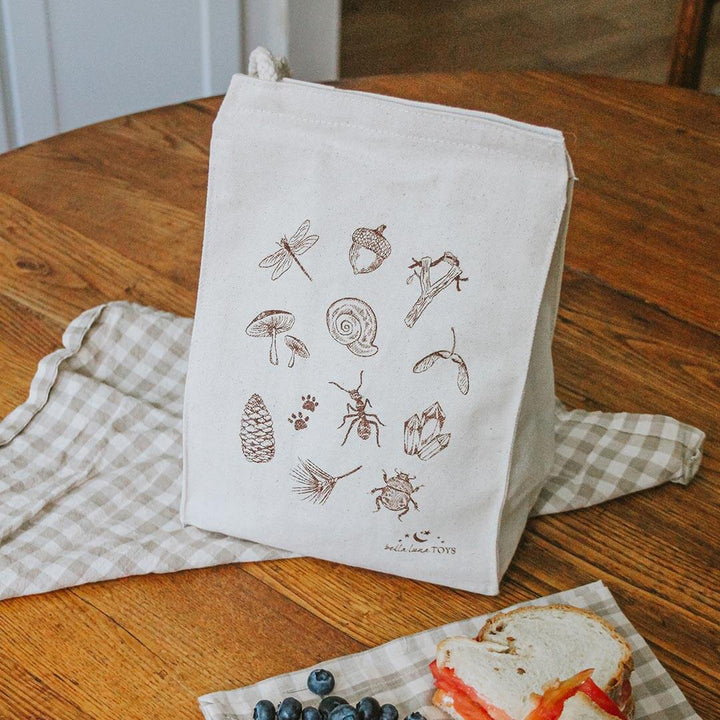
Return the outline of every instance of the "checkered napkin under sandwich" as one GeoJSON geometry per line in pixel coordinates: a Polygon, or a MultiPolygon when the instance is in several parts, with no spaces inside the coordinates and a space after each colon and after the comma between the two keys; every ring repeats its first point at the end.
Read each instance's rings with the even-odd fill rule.
{"type": "MultiPolygon", "coordinates": [[[[90,309],[71,322],[63,336],[63,348],[41,360],[27,400],[0,423],[0,599],[43,592],[105,579],[283,557],[288,552],[181,525],[178,514],[181,490],[183,393],[192,320],[138,305],[118,301],[90,309]]],[[[703,432],[664,416],[567,411],[558,403],[556,414],[556,457],[554,469],[533,510],[534,516],[581,508],[669,481],[688,484],[700,465],[703,432]]]]}
{"type": "MultiPolygon", "coordinates": [[[[434,688],[427,664],[435,657],[437,643],[450,636],[474,637],[489,616],[480,616],[439,627],[395,640],[363,652],[323,662],[321,666],[334,673],[336,684],[333,693],[354,701],[369,695],[375,696],[381,703],[394,703],[398,708],[400,718],[418,709],[428,720],[448,720],[448,716],[430,704],[434,688]]],[[[654,655],[642,637],[624,615],[607,587],[600,581],[531,601],[532,605],[567,604],[593,611],[610,623],[628,642],[633,652],[634,669],[631,679],[636,707],[634,720],[700,720],[675,683],[654,655]]],[[[200,708],[206,720],[244,720],[252,715],[254,705],[261,697],[277,701],[290,695],[307,704],[315,704],[317,700],[305,687],[309,668],[267,679],[254,685],[234,690],[216,692],[199,698],[200,708]]]]}

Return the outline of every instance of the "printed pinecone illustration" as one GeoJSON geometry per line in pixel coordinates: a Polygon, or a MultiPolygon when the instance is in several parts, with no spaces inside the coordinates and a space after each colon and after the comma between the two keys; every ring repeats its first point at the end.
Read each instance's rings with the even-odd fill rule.
{"type": "Polygon", "coordinates": [[[243,454],[248,461],[258,463],[269,462],[274,457],[275,445],[272,418],[260,395],[254,393],[246,403],[242,416],[240,434],[243,454]]]}

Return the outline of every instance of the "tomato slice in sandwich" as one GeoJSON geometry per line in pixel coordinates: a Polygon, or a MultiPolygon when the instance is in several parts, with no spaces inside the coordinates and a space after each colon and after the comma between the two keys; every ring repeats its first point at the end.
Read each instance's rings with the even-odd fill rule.
{"type": "MultiPolygon", "coordinates": [[[[627,720],[614,701],[591,679],[592,669],[586,669],[575,675],[548,688],[543,695],[539,697],[537,706],[523,720],[557,720],[562,712],[565,701],[577,692],[583,692],[604,711],[622,720],[627,720]]],[[[491,705],[475,691],[457,678],[453,670],[447,667],[439,668],[435,660],[429,665],[437,688],[451,697],[453,701],[453,709],[465,720],[511,720],[504,711],[491,705]]]]}
{"type": "Polygon", "coordinates": [[[592,669],[588,669],[550,687],[539,699],[538,704],[524,720],[557,720],[562,713],[564,704],[567,699],[578,692],[582,692],[604,711],[623,720],[627,720],[614,701],[591,679],[592,669]]]}
{"type": "Polygon", "coordinates": [[[439,668],[434,660],[430,665],[430,669],[433,675],[436,687],[451,697],[453,702],[453,709],[465,720],[495,720],[484,707],[474,691],[459,680],[452,669],[447,667],[439,668]]]}
{"type": "Polygon", "coordinates": [[[589,676],[579,687],[578,691],[585,694],[596,704],[602,709],[609,714],[619,718],[622,720],[626,720],[625,716],[621,711],[618,706],[589,676]]]}

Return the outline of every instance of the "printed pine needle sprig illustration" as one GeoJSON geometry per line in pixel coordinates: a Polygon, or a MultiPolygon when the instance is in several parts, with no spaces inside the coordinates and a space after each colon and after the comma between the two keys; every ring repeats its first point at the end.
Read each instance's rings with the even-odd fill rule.
{"type": "Polygon", "coordinates": [[[317,504],[324,504],[338,481],[351,475],[362,469],[361,465],[348,472],[338,476],[332,476],[309,459],[300,460],[298,465],[292,469],[290,474],[298,482],[292,489],[304,500],[308,500],[317,504]]]}

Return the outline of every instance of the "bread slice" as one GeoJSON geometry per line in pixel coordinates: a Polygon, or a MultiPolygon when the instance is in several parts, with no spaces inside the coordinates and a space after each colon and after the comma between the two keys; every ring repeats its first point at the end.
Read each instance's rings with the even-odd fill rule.
{"type": "Polygon", "coordinates": [[[606,712],[591,700],[588,696],[583,693],[577,693],[565,701],[562,713],[557,720],[616,720],[618,718],[606,712]]]}
{"type": "MultiPolygon", "coordinates": [[[[536,705],[537,699],[548,687],[585,669],[593,668],[592,680],[617,702],[624,684],[633,669],[631,649],[625,640],[606,622],[595,613],[564,605],[528,606],[494,616],[485,623],[476,639],[460,637],[448,638],[438,645],[436,660],[438,668],[451,667],[457,679],[474,690],[494,720],[523,720],[536,705]]],[[[437,696],[437,705],[458,719],[449,694],[441,691],[437,696]]]]}

